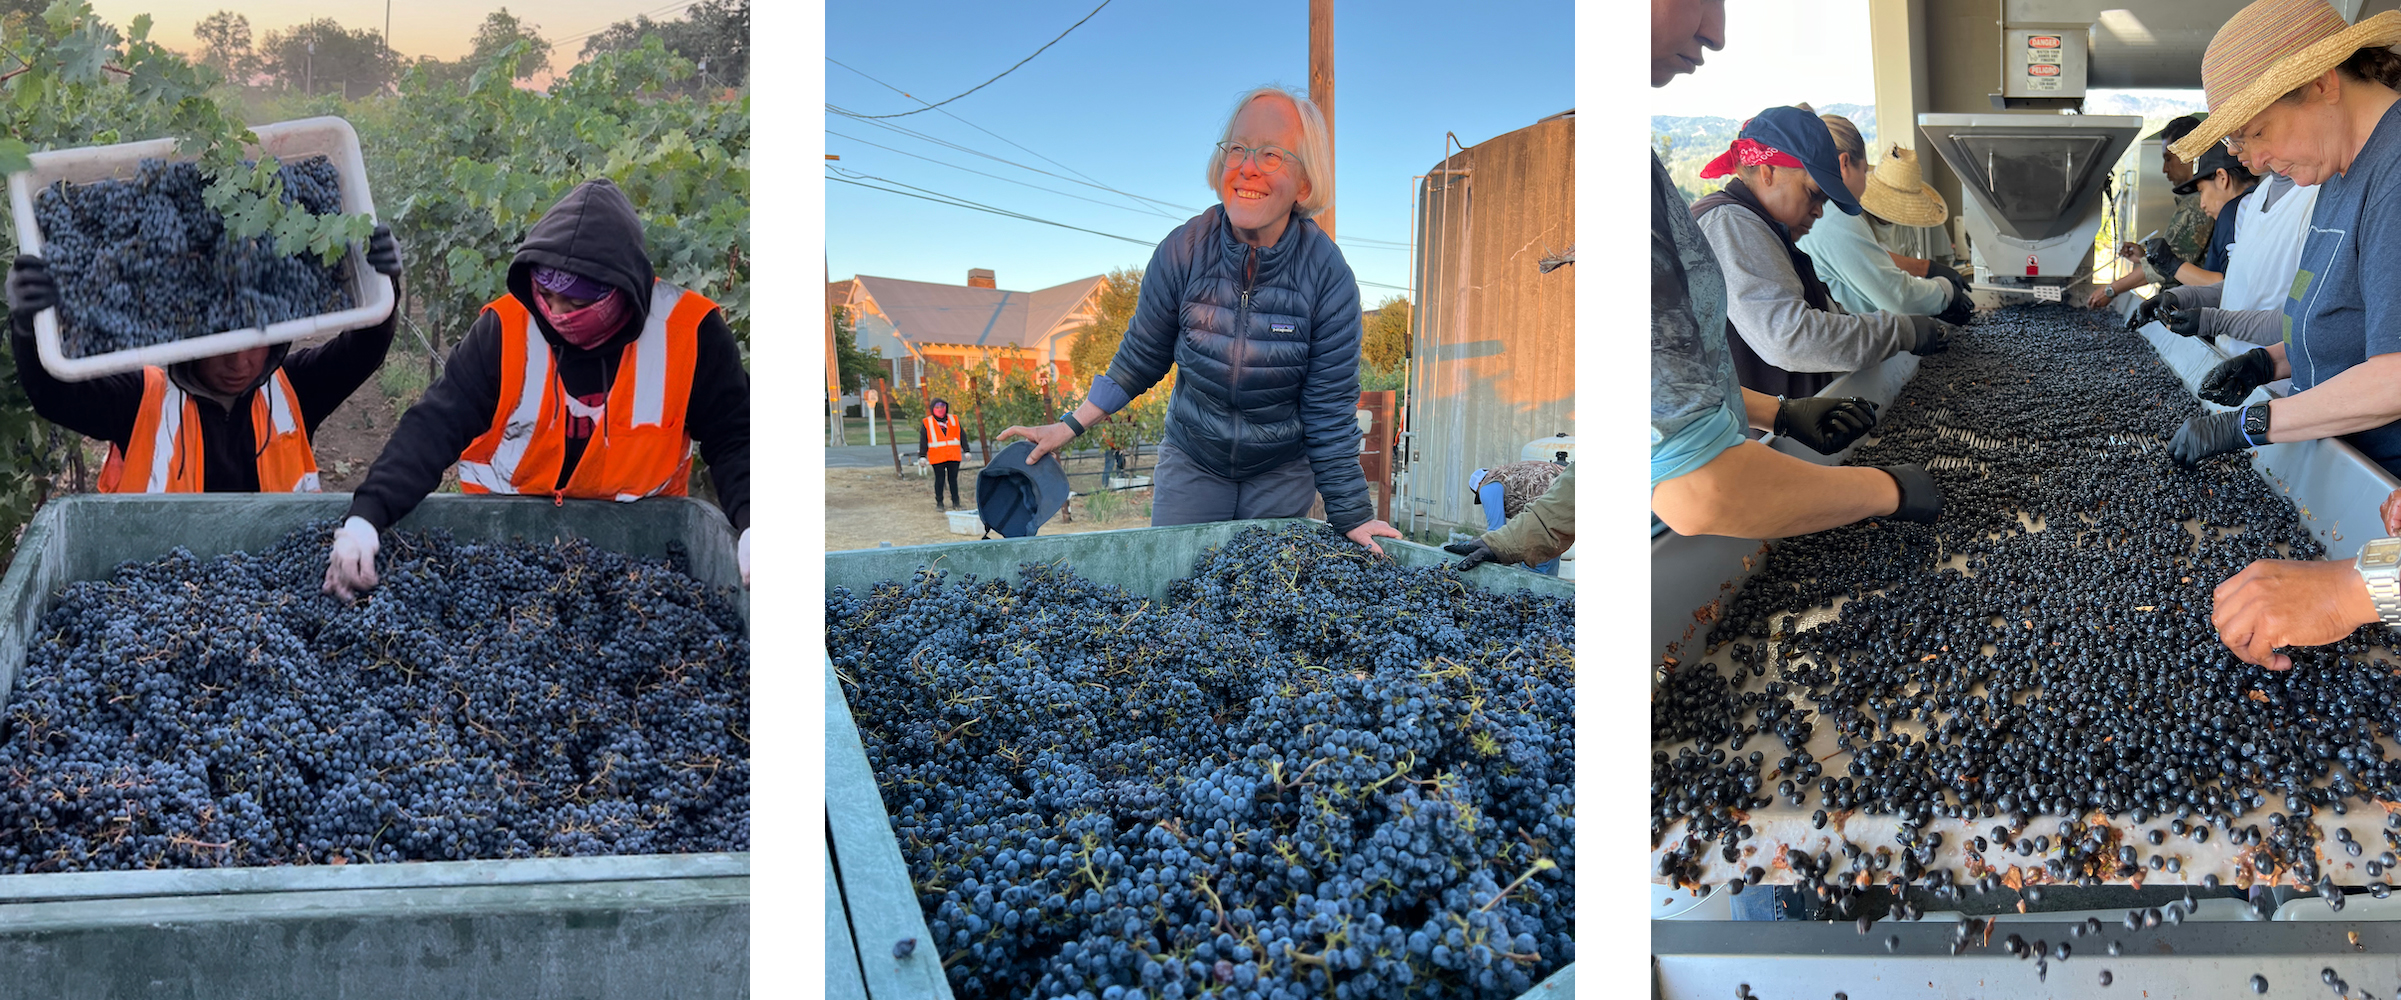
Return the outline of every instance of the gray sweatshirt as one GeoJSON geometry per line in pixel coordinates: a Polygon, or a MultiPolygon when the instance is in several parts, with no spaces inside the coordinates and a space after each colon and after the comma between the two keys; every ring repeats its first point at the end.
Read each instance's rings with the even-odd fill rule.
{"type": "Polygon", "coordinates": [[[1720,207],[1702,214],[1696,222],[1714,250],[1724,274],[1729,322],[1763,361],[1791,372],[1852,372],[1868,367],[1907,350],[1914,340],[1914,327],[1907,317],[1888,313],[1849,314],[1836,305],[1833,311],[1813,309],[1805,302],[1803,288],[1780,237],[1753,213],[1720,207]]]}

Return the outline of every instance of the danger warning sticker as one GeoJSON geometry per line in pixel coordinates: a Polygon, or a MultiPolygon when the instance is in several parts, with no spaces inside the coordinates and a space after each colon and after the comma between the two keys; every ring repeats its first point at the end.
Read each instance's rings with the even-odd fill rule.
{"type": "Polygon", "coordinates": [[[2027,43],[2030,48],[2055,49],[2062,47],[2062,36],[2050,36],[2036,35],[2029,37],[2027,43]]]}
{"type": "Polygon", "coordinates": [[[2057,65],[2045,64],[2035,64],[2027,67],[2028,75],[2038,77],[2058,77],[2061,72],[2061,67],[2057,65]]]}

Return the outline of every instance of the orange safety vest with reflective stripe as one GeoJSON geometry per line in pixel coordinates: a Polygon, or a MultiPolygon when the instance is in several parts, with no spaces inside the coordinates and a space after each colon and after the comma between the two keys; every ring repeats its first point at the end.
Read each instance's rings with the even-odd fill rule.
{"type": "MultiPolygon", "coordinates": [[[[101,492],[135,493],[204,492],[205,455],[197,401],[175,384],[162,367],[143,368],[144,390],[132,434],[125,448],[113,444],[97,485],[101,492]]],[[[259,492],[319,492],[322,486],[297,397],[281,367],[254,392],[251,406],[259,492]]]]}
{"type": "Polygon", "coordinates": [[[699,323],[717,306],[703,296],[663,282],[655,282],[647,321],[638,339],[622,352],[619,369],[573,475],[562,488],[557,481],[565,460],[568,399],[557,377],[551,346],[517,298],[506,294],[485,307],[498,316],[502,369],[493,426],[469,445],[458,464],[461,491],[472,494],[527,494],[569,498],[630,501],[656,495],[686,496],[694,445],[684,422],[697,363],[699,323]]]}
{"type": "Polygon", "coordinates": [[[954,415],[939,421],[930,414],[921,419],[927,438],[927,459],[928,463],[963,462],[963,448],[961,442],[961,425],[954,415]]]}

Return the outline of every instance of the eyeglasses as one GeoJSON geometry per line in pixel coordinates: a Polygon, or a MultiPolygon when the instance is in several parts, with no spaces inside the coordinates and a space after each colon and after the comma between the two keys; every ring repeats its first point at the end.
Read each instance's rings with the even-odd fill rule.
{"type": "Polygon", "coordinates": [[[1263,173],[1274,173],[1280,170],[1288,158],[1297,162],[1300,158],[1290,151],[1273,145],[1250,147],[1231,141],[1226,141],[1215,145],[1225,156],[1228,167],[1238,169],[1247,160],[1253,161],[1263,173]]]}

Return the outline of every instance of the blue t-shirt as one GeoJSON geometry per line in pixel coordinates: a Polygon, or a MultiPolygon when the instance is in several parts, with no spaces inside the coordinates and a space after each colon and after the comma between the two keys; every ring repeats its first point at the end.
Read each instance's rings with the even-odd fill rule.
{"type": "MultiPolygon", "coordinates": [[[[2329,179],[2320,187],[2294,281],[2284,308],[2284,336],[2295,392],[2305,391],[2373,357],[2401,351],[2401,102],[2386,111],[2345,174],[2329,179]]],[[[2401,420],[2344,438],[2388,470],[2401,474],[2401,420]]]]}
{"type": "Polygon", "coordinates": [[[2235,232],[2240,206],[2251,191],[2247,191],[2237,195],[2220,208],[2211,237],[2199,266],[2204,270],[2224,275],[2228,268],[2229,248],[2235,240],[2235,232]]]}

